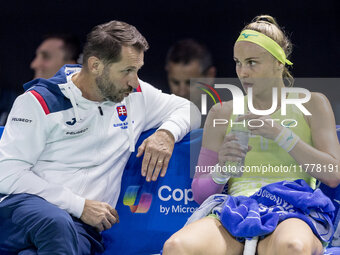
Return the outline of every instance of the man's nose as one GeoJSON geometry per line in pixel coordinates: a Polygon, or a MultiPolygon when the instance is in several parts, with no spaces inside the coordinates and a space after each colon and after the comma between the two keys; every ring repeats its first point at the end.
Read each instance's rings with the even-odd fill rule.
{"type": "Polygon", "coordinates": [[[135,75],[128,81],[128,85],[134,88],[135,90],[139,85],[138,76],[137,74],[135,75]]]}
{"type": "Polygon", "coordinates": [[[180,83],[178,92],[178,96],[184,97],[185,98],[189,98],[189,86],[186,86],[188,85],[184,83],[180,83]]]}
{"type": "Polygon", "coordinates": [[[32,61],[30,65],[30,68],[34,70],[38,68],[40,61],[38,56],[36,56],[32,61]]]}

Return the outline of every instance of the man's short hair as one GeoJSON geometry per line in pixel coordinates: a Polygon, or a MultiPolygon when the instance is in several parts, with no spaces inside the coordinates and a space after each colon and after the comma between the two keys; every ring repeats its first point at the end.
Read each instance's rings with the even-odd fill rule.
{"type": "Polygon", "coordinates": [[[189,64],[191,61],[198,60],[201,66],[201,68],[203,75],[212,65],[213,67],[212,61],[212,57],[210,53],[204,45],[192,39],[185,39],[176,42],[169,50],[167,54],[166,61],[166,66],[170,62],[178,64],[179,63],[185,64],[189,64]]]}
{"type": "Polygon", "coordinates": [[[67,61],[73,61],[77,62],[79,57],[81,53],[81,45],[80,41],[78,37],[72,34],[59,34],[55,33],[57,34],[49,34],[44,36],[43,39],[44,41],[50,39],[57,39],[62,40],[63,44],[62,48],[65,53],[64,60],[67,61]]]}
{"type": "Polygon", "coordinates": [[[83,56],[83,63],[85,67],[90,56],[94,56],[106,63],[111,63],[120,61],[121,57],[121,52],[122,46],[132,46],[141,51],[146,51],[149,47],[147,41],[135,27],[124,22],[114,20],[104,24],[98,25],[92,29],[92,30],[87,36],[87,40],[84,47],[83,56]]]}

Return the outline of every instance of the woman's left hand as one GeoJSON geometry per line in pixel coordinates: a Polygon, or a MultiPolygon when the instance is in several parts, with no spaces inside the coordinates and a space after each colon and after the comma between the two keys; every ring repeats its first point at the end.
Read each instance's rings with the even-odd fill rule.
{"type": "Polygon", "coordinates": [[[280,125],[277,121],[280,121],[277,119],[272,119],[271,116],[267,115],[265,116],[261,115],[249,114],[245,114],[244,116],[240,116],[238,120],[239,121],[241,121],[246,120],[246,124],[248,128],[252,135],[259,135],[265,138],[274,140],[279,134],[284,127],[280,125]]]}

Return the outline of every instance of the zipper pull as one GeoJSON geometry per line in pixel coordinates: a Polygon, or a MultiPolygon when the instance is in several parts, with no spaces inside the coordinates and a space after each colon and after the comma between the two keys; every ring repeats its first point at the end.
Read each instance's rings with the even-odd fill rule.
{"type": "Polygon", "coordinates": [[[99,105],[98,108],[101,116],[102,115],[103,117],[103,112],[101,107],[99,105]]]}

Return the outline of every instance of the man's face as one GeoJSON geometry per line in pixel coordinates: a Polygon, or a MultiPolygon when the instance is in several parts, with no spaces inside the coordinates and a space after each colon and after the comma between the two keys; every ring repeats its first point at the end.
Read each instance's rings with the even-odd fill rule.
{"type": "Polygon", "coordinates": [[[139,85],[137,72],[143,66],[144,52],[138,50],[133,47],[127,46],[122,46],[121,57],[121,61],[113,63],[104,65],[103,72],[94,79],[96,83],[98,92],[102,98],[114,102],[120,102],[127,96],[132,92],[133,88],[137,88],[139,85]]]}
{"type": "Polygon", "coordinates": [[[183,97],[187,99],[190,99],[190,79],[193,78],[199,78],[203,76],[201,71],[201,67],[199,61],[195,60],[194,60],[186,64],[169,62],[166,67],[166,69],[168,73],[168,82],[170,87],[171,93],[175,94],[175,95],[183,97]]]}
{"type": "Polygon", "coordinates": [[[65,53],[63,49],[63,42],[61,39],[51,38],[52,39],[47,39],[40,45],[36,51],[36,55],[33,61],[31,62],[30,67],[35,71],[34,78],[49,78],[53,77],[62,66],[67,63],[71,63],[65,61],[65,53]]]}

